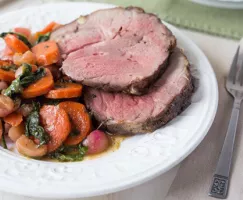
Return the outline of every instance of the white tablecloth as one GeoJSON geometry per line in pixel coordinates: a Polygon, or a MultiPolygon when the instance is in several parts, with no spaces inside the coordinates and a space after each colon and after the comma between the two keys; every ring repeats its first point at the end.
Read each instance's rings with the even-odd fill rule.
{"type": "MultiPolygon", "coordinates": [[[[224,89],[224,81],[227,74],[234,54],[237,46],[237,42],[227,39],[220,38],[190,31],[183,30],[181,31],[191,38],[203,51],[209,59],[216,73],[219,86],[219,106],[216,118],[208,134],[204,140],[195,151],[178,166],[165,174],[142,185],[123,191],[112,194],[90,198],[84,198],[91,200],[177,200],[202,200],[213,199],[207,196],[211,181],[212,175],[216,165],[218,158],[224,139],[230,115],[232,103],[232,99],[224,89]],[[171,187],[170,186],[174,178],[174,181],[171,187]],[[169,192],[166,198],[165,195],[169,192]]],[[[242,116],[241,115],[236,141],[236,145],[233,163],[232,176],[228,199],[233,200],[243,200],[243,172],[242,168],[243,164],[243,144],[243,137],[241,137],[242,116]]],[[[48,1],[44,0],[0,0],[0,12],[1,14],[5,12],[33,5],[38,5],[48,1]]],[[[34,200],[34,198],[16,196],[16,195],[0,192],[0,200],[25,200],[27,199],[34,200]]]]}

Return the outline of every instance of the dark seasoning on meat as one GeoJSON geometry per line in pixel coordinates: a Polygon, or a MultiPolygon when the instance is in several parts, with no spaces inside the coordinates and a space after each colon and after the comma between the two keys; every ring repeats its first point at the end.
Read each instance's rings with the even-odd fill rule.
{"type": "Polygon", "coordinates": [[[112,133],[125,135],[151,132],[159,128],[167,123],[178,115],[190,105],[193,88],[192,78],[189,67],[189,63],[185,55],[180,49],[176,47],[176,39],[169,29],[155,15],[146,13],[140,8],[130,7],[128,8],[116,8],[100,10],[78,19],[58,29],[51,34],[51,39],[57,41],[63,58],[62,65],[63,72],[74,80],[80,82],[85,86],[84,102],[97,121],[103,124],[107,131],[112,133]]]}

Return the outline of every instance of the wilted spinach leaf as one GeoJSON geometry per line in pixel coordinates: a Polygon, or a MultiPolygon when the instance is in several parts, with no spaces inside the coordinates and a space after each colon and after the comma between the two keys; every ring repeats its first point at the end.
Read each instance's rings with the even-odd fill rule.
{"type": "Polygon", "coordinates": [[[78,161],[82,161],[86,152],[87,152],[88,148],[83,146],[80,143],[79,145],[71,146],[64,146],[64,145],[60,147],[54,152],[50,153],[49,156],[51,158],[56,159],[63,162],[69,162],[78,161]]]}
{"type": "Polygon", "coordinates": [[[48,41],[50,37],[50,32],[46,34],[43,34],[45,35],[40,34],[36,42],[36,44],[43,42],[48,41]]]}
{"type": "Polygon", "coordinates": [[[40,143],[40,145],[46,144],[49,140],[49,135],[47,134],[42,126],[40,126],[39,113],[40,108],[40,104],[38,103],[33,103],[33,109],[31,113],[28,116],[26,120],[25,130],[25,134],[27,137],[34,136],[34,138],[38,139],[40,143]]]}
{"type": "Polygon", "coordinates": [[[0,69],[2,69],[6,71],[14,71],[14,72],[17,70],[17,66],[15,65],[11,65],[7,66],[0,66],[0,69]]]}
{"type": "Polygon", "coordinates": [[[24,68],[23,73],[19,76],[13,81],[12,82],[10,86],[5,90],[3,94],[10,97],[14,95],[15,94],[21,93],[25,87],[29,86],[31,83],[35,82],[41,78],[45,76],[45,72],[44,68],[38,68],[36,72],[32,72],[32,68],[31,65],[25,63],[22,65],[24,68]]]}

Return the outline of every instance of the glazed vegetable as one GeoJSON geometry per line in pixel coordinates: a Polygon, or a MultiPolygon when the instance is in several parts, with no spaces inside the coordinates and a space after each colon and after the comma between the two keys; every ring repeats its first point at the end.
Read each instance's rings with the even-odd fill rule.
{"type": "Polygon", "coordinates": [[[17,139],[16,143],[16,147],[19,153],[20,153],[29,157],[40,157],[44,156],[47,152],[47,145],[44,145],[40,146],[34,143],[34,141],[25,136],[27,135],[23,135],[18,139],[17,139]]]}
{"type": "Polygon", "coordinates": [[[7,46],[15,53],[23,53],[29,50],[29,48],[24,42],[19,39],[14,35],[8,34],[8,35],[4,37],[4,40],[7,46]]]}
{"type": "Polygon", "coordinates": [[[64,101],[66,102],[61,102],[58,106],[58,107],[63,109],[67,112],[73,126],[73,132],[78,133],[76,134],[70,135],[64,143],[66,145],[76,145],[83,141],[86,136],[90,133],[91,129],[91,121],[89,116],[84,105],[80,103],[69,101],[64,101]]]}
{"type": "Polygon", "coordinates": [[[4,117],[8,115],[9,114],[14,111],[14,102],[10,97],[0,94],[0,117],[4,117]]]}
{"type": "Polygon", "coordinates": [[[40,104],[38,103],[33,103],[33,107],[32,111],[28,116],[26,120],[25,129],[25,135],[28,137],[32,136],[39,141],[39,145],[47,144],[50,139],[49,135],[45,132],[45,130],[40,124],[40,104]]]}
{"type": "Polygon", "coordinates": [[[23,71],[21,75],[17,77],[18,78],[13,81],[12,81],[11,85],[5,90],[3,94],[10,97],[16,94],[24,92],[23,89],[28,86],[32,83],[37,81],[46,75],[45,70],[42,68],[38,68],[38,70],[37,71],[33,73],[32,70],[32,66],[29,66],[31,65],[25,63],[25,64],[22,65],[23,69],[23,71]]]}
{"type": "Polygon", "coordinates": [[[13,81],[15,78],[14,79],[14,74],[17,68],[18,67],[14,65],[12,61],[6,60],[0,60],[0,80],[6,81],[9,82],[13,81]]]}
{"type": "Polygon", "coordinates": [[[8,134],[9,138],[14,142],[16,142],[18,138],[19,138],[23,135],[25,134],[25,128],[24,123],[22,123],[17,126],[13,126],[9,129],[8,134]]]}
{"type": "Polygon", "coordinates": [[[15,72],[13,71],[2,69],[0,67],[0,80],[7,81],[5,82],[10,82],[14,80],[15,78],[15,72]]]}
{"type": "Polygon", "coordinates": [[[50,33],[46,33],[48,34],[39,34],[38,38],[37,39],[36,44],[40,44],[39,43],[48,41],[50,37],[50,33]]]}
{"type": "Polygon", "coordinates": [[[34,54],[30,51],[29,50],[27,51],[23,54],[19,53],[15,53],[13,57],[13,61],[15,65],[21,65],[25,63],[31,64],[35,64],[36,62],[36,58],[34,54]]]}
{"type": "Polygon", "coordinates": [[[79,145],[71,146],[63,146],[65,145],[60,146],[57,150],[49,154],[50,159],[51,158],[56,159],[63,162],[67,162],[82,161],[88,149],[89,148],[82,146],[80,143],[79,145]]]}
{"type": "Polygon", "coordinates": [[[55,41],[45,41],[47,42],[43,42],[36,45],[32,48],[32,52],[36,55],[37,63],[39,65],[43,66],[50,65],[59,61],[60,57],[59,50],[57,45],[55,41]]]}
{"type": "Polygon", "coordinates": [[[40,117],[41,123],[43,126],[45,130],[49,135],[50,136],[50,140],[47,145],[48,145],[48,152],[52,152],[56,150],[57,148],[61,146],[68,136],[71,130],[71,124],[69,120],[68,114],[65,111],[65,110],[57,106],[48,105],[44,105],[40,110],[40,117]]]}
{"type": "MultiPolygon", "coordinates": [[[[4,32],[0,34],[0,37],[3,38],[4,38],[5,42],[6,42],[5,38],[11,36],[13,36],[23,43],[29,48],[33,47],[32,46],[28,40],[24,35],[18,33],[12,32],[4,32]]],[[[9,46],[8,43],[6,43],[10,48],[10,49],[14,50],[11,48],[12,45],[9,46]]],[[[24,53],[22,52],[17,52],[20,53],[24,53]]],[[[16,52],[18,51],[13,51],[16,52]]]]}
{"type": "Polygon", "coordinates": [[[73,98],[81,96],[82,88],[83,87],[79,84],[73,83],[56,83],[54,87],[54,89],[50,90],[45,96],[46,98],[57,99],[69,98],[73,98]]]}
{"type": "Polygon", "coordinates": [[[35,34],[38,36],[39,35],[43,35],[51,32],[56,28],[60,26],[61,25],[57,23],[53,21],[54,22],[50,22],[45,28],[35,34]]]}
{"type": "Polygon", "coordinates": [[[83,143],[84,145],[88,147],[87,155],[88,154],[95,154],[100,153],[106,150],[109,146],[109,140],[107,136],[104,132],[99,130],[94,130],[96,131],[93,131],[88,135],[86,139],[83,143]]]}
{"type": "Polygon", "coordinates": [[[4,122],[10,124],[12,126],[18,126],[23,121],[23,117],[21,113],[15,112],[14,112],[10,114],[5,117],[4,118],[4,122]]]}
{"type": "Polygon", "coordinates": [[[33,84],[30,85],[23,90],[22,95],[23,98],[31,98],[43,95],[50,91],[53,87],[54,86],[54,82],[53,77],[50,71],[50,70],[42,68],[37,68],[39,69],[35,72],[33,77],[39,79],[37,79],[32,82],[33,84]]]}
{"type": "Polygon", "coordinates": [[[6,71],[16,71],[16,70],[18,67],[10,60],[0,60],[0,69],[2,69],[6,71]]]}

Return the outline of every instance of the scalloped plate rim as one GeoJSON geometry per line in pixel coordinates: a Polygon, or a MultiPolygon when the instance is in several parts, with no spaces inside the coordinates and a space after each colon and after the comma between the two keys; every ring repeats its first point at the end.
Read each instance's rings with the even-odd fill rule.
{"type": "MultiPolygon", "coordinates": [[[[208,60],[204,54],[197,46],[194,42],[193,42],[186,36],[173,26],[165,23],[178,34],[190,45],[192,49],[196,50],[198,55],[203,57],[204,61],[209,67],[208,72],[212,73],[211,74],[212,87],[214,98],[212,104],[213,108],[211,108],[210,113],[210,119],[206,127],[204,127],[204,131],[197,137],[193,144],[187,146],[184,152],[180,152],[175,158],[171,158],[170,164],[167,166],[162,168],[160,163],[146,170],[142,173],[131,176],[127,179],[120,181],[106,183],[106,185],[101,187],[86,191],[82,191],[82,190],[74,192],[71,194],[68,192],[63,192],[60,194],[47,192],[39,190],[37,193],[33,193],[33,191],[26,189],[23,191],[20,189],[15,188],[14,191],[7,186],[0,189],[4,191],[21,195],[36,197],[51,198],[73,198],[95,196],[105,194],[118,191],[132,187],[140,184],[168,171],[170,169],[175,166],[179,163],[193,151],[200,143],[203,139],[207,133],[212,124],[216,114],[218,103],[218,88],[216,78],[213,70],[208,60]]],[[[39,7],[54,6],[65,5],[70,6],[68,5],[82,4],[99,6],[103,8],[106,7],[114,7],[110,4],[96,3],[78,2],[80,3],[69,2],[67,3],[55,3],[45,4],[39,7]]],[[[30,7],[16,11],[13,11],[0,16],[0,19],[5,16],[9,16],[25,11],[37,8],[37,5],[33,7],[30,7]]],[[[74,165],[72,164],[78,165],[78,163],[69,163],[66,165],[74,165]]],[[[62,163],[57,163],[57,165],[62,165],[62,163]]],[[[41,163],[41,161],[33,161],[37,162],[41,163]]],[[[20,157],[16,159],[21,159],[20,157]]]]}

